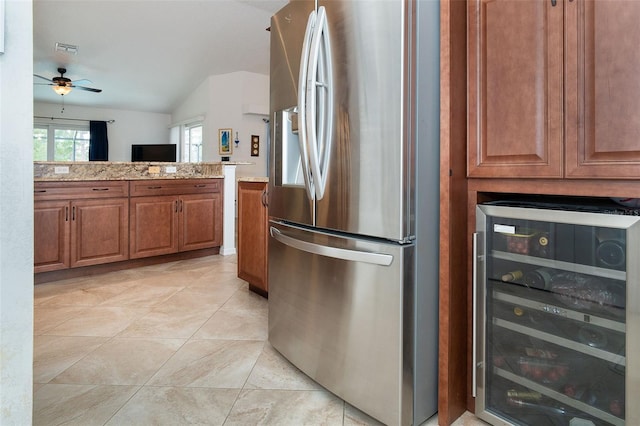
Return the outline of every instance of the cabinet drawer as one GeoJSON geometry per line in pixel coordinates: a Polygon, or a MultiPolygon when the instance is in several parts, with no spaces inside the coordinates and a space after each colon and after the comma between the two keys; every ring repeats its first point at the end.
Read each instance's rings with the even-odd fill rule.
{"type": "Polygon", "coordinates": [[[130,196],[148,196],[171,195],[193,194],[204,193],[213,193],[221,191],[221,179],[185,179],[181,180],[152,180],[130,181],[130,196]]]}
{"type": "Polygon", "coordinates": [[[34,198],[36,201],[69,199],[86,199],[105,198],[128,197],[129,193],[128,181],[83,181],[81,182],[57,181],[55,182],[35,182],[34,187],[34,198]]]}

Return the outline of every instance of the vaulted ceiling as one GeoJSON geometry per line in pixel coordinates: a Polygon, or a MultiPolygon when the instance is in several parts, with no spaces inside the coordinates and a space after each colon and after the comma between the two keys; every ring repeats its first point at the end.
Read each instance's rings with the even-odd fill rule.
{"type": "MultiPolygon", "coordinates": [[[[285,0],[34,0],[34,73],[47,78],[58,76],[57,67],[67,68],[65,76],[72,80],[89,79],[77,84],[102,89],[101,94],[75,89],[65,96],[65,104],[165,113],[171,113],[201,83],[209,76],[241,71],[269,74],[269,28],[271,15],[286,4],[285,0]],[[78,46],[76,54],[56,50],[56,43],[78,46]]],[[[61,98],[43,79],[34,78],[34,100],[45,102],[60,102],[61,98]]]]}

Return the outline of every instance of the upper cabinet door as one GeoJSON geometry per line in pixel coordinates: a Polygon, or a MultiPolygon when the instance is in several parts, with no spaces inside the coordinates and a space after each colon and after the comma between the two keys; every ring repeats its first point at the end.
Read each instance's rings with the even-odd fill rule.
{"type": "Polygon", "coordinates": [[[639,178],[640,172],[640,2],[623,0],[597,1],[574,0],[566,3],[566,117],[566,176],[580,178],[639,178]]]}
{"type": "Polygon", "coordinates": [[[468,71],[469,102],[468,143],[468,177],[535,177],[562,178],[563,130],[563,4],[562,0],[470,0],[468,8],[468,71]]]}

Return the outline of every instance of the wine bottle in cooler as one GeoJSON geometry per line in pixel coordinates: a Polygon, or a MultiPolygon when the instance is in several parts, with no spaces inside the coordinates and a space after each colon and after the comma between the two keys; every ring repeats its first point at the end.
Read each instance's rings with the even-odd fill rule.
{"type": "Polygon", "coordinates": [[[626,261],[626,247],[624,235],[619,229],[605,228],[598,228],[596,234],[597,241],[596,256],[597,265],[605,268],[620,269],[624,268],[626,261]]]}
{"type": "Polygon", "coordinates": [[[555,274],[555,270],[548,268],[540,268],[527,272],[524,276],[523,281],[526,286],[531,288],[543,290],[548,290],[551,286],[551,280],[555,274]]]}
{"type": "Polygon", "coordinates": [[[523,276],[523,272],[519,270],[513,270],[515,271],[510,271],[505,273],[501,275],[501,280],[504,282],[515,282],[520,280],[523,276]]]}

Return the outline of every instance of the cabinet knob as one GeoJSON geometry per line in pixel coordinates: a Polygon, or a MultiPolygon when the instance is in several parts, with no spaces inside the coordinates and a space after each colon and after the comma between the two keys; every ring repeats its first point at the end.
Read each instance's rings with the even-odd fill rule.
{"type": "Polygon", "coordinates": [[[557,0],[551,0],[551,4],[554,8],[557,4],[557,0]]]}

